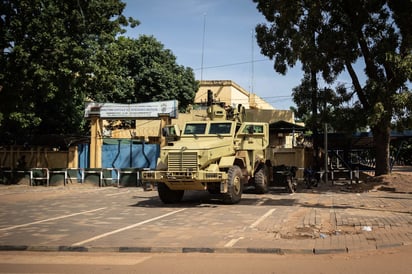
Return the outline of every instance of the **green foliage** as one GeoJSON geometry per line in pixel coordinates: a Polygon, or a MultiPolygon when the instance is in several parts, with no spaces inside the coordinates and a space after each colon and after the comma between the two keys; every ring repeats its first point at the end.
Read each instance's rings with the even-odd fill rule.
{"type": "Polygon", "coordinates": [[[128,25],[132,27],[139,25],[139,21],[121,15],[126,5],[119,0],[65,0],[4,0],[0,4],[0,142],[4,143],[23,142],[27,136],[37,134],[67,134],[86,133],[87,129],[84,118],[84,102],[89,101],[125,103],[129,100],[137,102],[178,99],[183,109],[193,100],[197,87],[192,70],[177,65],[175,56],[152,37],[142,37],[136,40],[125,38],[120,35],[126,31],[122,28],[128,25]]]}
{"type": "MultiPolygon", "coordinates": [[[[407,80],[411,80],[410,65],[410,57],[412,49],[412,29],[410,25],[410,16],[412,9],[412,1],[360,1],[332,0],[320,1],[254,0],[258,9],[266,18],[269,23],[256,26],[257,40],[264,54],[274,60],[274,67],[277,72],[285,74],[288,67],[294,66],[299,60],[306,75],[302,84],[294,90],[294,99],[298,107],[297,112],[298,117],[306,117],[315,129],[325,117],[331,117],[330,122],[337,128],[352,131],[360,127],[371,126],[375,138],[381,142],[389,142],[388,134],[393,121],[402,127],[410,117],[411,105],[411,93],[408,89],[407,80]],[[348,73],[352,81],[352,87],[337,86],[334,91],[319,88],[316,75],[320,74],[327,85],[332,87],[342,72],[348,73]],[[327,115],[316,115],[322,111],[321,103],[328,106],[325,111],[327,115]],[[364,70],[355,70],[361,63],[365,64],[364,70]],[[332,96],[326,96],[325,90],[332,96]],[[366,82],[359,80],[366,77],[366,82]]],[[[388,143],[378,143],[381,150],[377,152],[377,174],[388,172],[388,152],[384,150],[389,147],[388,143]]]]}
{"type": "Polygon", "coordinates": [[[163,45],[153,37],[142,35],[137,39],[133,39],[120,36],[116,41],[99,51],[93,56],[94,72],[90,77],[87,85],[89,98],[98,102],[109,102],[126,103],[130,101],[135,103],[170,100],[174,99],[179,101],[180,110],[184,111],[188,105],[192,103],[196,92],[198,88],[192,69],[179,66],[176,62],[176,58],[170,50],[165,49],[163,45]]]}
{"type": "Polygon", "coordinates": [[[177,65],[176,58],[170,50],[164,48],[164,46],[152,36],[147,36],[143,35],[136,40],[124,38],[119,39],[119,43],[123,49],[124,55],[124,63],[129,79],[133,80],[133,85],[131,97],[136,102],[142,102],[159,101],[175,99],[179,101],[180,110],[184,111],[188,105],[192,103],[196,92],[198,88],[192,69],[177,65]]]}
{"type": "Polygon", "coordinates": [[[117,0],[103,1],[70,0],[66,1],[48,0],[2,0],[0,22],[0,47],[1,52],[0,61],[0,83],[2,90],[0,94],[1,110],[4,116],[2,127],[2,138],[12,141],[16,138],[38,133],[66,133],[81,132],[84,101],[88,94],[87,86],[90,76],[95,73],[93,59],[95,52],[101,50],[103,46],[114,41],[116,35],[122,31],[121,26],[127,25],[127,21],[122,14],[125,4],[117,0]]]}

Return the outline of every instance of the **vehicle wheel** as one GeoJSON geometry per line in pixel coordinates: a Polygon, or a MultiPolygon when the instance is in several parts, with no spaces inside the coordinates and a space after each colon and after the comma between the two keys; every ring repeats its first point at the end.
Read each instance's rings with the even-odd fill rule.
{"type": "Polygon", "coordinates": [[[255,184],[255,188],[257,193],[263,194],[268,192],[268,185],[267,170],[266,166],[264,167],[263,167],[258,171],[255,174],[254,180],[255,184]]]}
{"type": "Polygon", "coordinates": [[[242,193],[243,191],[242,174],[240,167],[236,166],[234,166],[229,169],[228,174],[228,192],[224,194],[223,195],[223,202],[227,204],[233,204],[238,203],[241,199],[242,193]]]}
{"type": "Polygon", "coordinates": [[[162,202],[166,204],[177,203],[181,201],[183,197],[184,193],[184,190],[171,190],[166,184],[162,183],[158,183],[157,185],[158,193],[159,197],[162,202]]]}

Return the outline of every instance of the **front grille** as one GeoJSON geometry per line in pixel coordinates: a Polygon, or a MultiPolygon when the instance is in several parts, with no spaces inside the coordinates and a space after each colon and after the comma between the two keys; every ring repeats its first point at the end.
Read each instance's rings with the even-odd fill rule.
{"type": "Polygon", "coordinates": [[[197,171],[197,153],[195,152],[176,152],[172,153],[169,153],[168,158],[168,170],[171,171],[197,171]]]}

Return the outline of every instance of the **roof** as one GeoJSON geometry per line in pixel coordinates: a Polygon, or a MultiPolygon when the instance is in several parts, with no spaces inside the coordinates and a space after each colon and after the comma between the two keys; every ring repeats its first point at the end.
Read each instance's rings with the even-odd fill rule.
{"type": "MultiPolygon", "coordinates": [[[[362,149],[369,148],[373,147],[373,138],[371,134],[365,133],[360,133],[352,135],[341,133],[328,133],[327,138],[327,145],[329,150],[332,149],[332,150],[348,148],[351,149],[362,149]]],[[[320,146],[323,147],[324,145],[324,134],[320,132],[319,137],[320,146]]]]}
{"type": "MultiPolygon", "coordinates": [[[[328,149],[341,149],[345,148],[356,149],[361,149],[372,148],[374,145],[373,136],[371,132],[359,132],[352,135],[341,133],[328,133],[328,149]]],[[[391,131],[391,140],[405,139],[412,138],[412,130],[401,132],[391,131]]],[[[319,135],[320,146],[323,146],[324,142],[324,134],[319,135]]]]}
{"type": "Polygon", "coordinates": [[[285,121],[281,120],[270,124],[269,127],[269,131],[279,132],[284,133],[291,133],[299,131],[301,132],[305,130],[305,127],[292,123],[285,121]]]}

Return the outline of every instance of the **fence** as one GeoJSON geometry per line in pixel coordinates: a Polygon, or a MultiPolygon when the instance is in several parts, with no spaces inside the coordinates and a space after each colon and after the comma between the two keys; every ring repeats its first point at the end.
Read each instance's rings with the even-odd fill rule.
{"type": "Polygon", "coordinates": [[[88,183],[89,184],[94,184],[99,187],[110,186],[124,187],[129,186],[141,186],[140,178],[141,178],[140,174],[143,169],[135,168],[127,168],[123,169],[117,168],[64,168],[57,169],[41,168],[22,169],[0,168],[0,183],[5,184],[11,184],[26,183],[31,186],[36,186],[41,185],[46,186],[63,185],[63,186],[76,184],[80,185],[88,183]],[[61,178],[56,178],[60,176],[61,178]]]}

